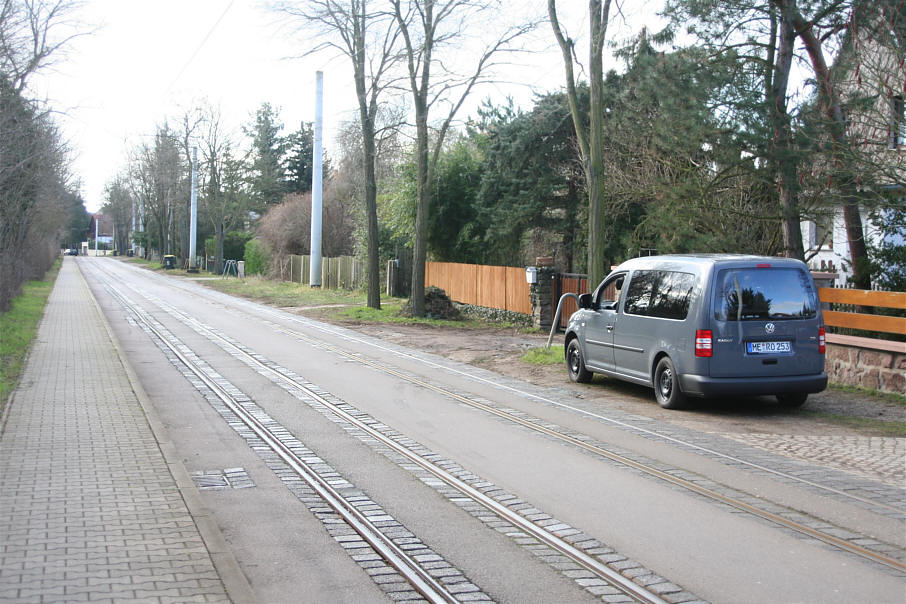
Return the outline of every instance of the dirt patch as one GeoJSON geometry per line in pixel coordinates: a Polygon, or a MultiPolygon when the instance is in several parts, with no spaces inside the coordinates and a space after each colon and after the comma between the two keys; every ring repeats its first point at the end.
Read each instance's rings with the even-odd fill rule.
{"type": "MultiPolygon", "coordinates": [[[[802,408],[791,409],[780,406],[773,397],[733,398],[706,400],[693,400],[688,409],[680,411],[667,411],[658,406],[650,389],[599,376],[590,384],[575,384],[570,381],[563,365],[537,366],[519,360],[527,350],[546,345],[547,335],[526,333],[513,329],[444,328],[420,325],[368,324],[333,321],[348,328],[391,342],[490,370],[505,376],[543,386],[560,388],[577,397],[629,413],[666,421],[707,432],[754,434],[775,434],[891,436],[906,436],[906,403],[868,393],[832,388],[810,397],[802,408]]],[[[555,336],[554,343],[562,343],[562,336],[555,336]]]]}

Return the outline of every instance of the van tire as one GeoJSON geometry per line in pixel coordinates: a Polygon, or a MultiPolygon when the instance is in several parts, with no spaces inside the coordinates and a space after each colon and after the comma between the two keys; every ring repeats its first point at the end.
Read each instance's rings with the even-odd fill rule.
{"type": "Polygon", "coordinates": [[[666,409],[679,409],[685,406],[686,398],[680,388],[678,376],[670,358],[665,356],[661,358],[656,367],[654,374],[654,386],[656,398],[660,406],[666,409]]]}
{"type": "Polygon", "coordinates": [[[782,393],[776,394],[776,398],[781,405],[786,407],[793,408],[801,407],[807,401],[808,395],[807,393],[782,393]]]}
{"type": "Polygon", "coordinates": [[[566,355],[566,363],[570,379],[574,382],[579,383],[586,383],[590,382],[593,376],[592,372],[588,371],[585,366],[584,359],[581,348],[577,338],[572,338],[567,346],[566,355]]]}

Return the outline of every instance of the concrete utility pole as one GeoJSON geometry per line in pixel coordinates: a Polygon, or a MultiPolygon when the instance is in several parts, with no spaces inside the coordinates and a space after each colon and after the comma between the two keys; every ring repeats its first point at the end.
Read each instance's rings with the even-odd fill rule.
{"type": "Polygon", "coordinates": [[[133,196],[132,200],[131,209],[132,226],[131,231],[131,248],[133,256],[136,254],[136,248],[137,248],[135,240],[136,224],[136,201],[133,196]]]}
{"type": "Polygon", "coordinates": [[[319,71],[316,74],[316,95],[313,161],[311,224],[311,238],[310,287],[321,287],[322,260],[321,255],[322,225],[322,139],[323,117],[323,72],[319,71]]]}
{"type": "Polygon", "coordinates": [[[189,268],[188,272],[194,273],[199,272],[196,263],[197,214],[197,147],[193,147],[190,204],[190,217],[189,268]]]}

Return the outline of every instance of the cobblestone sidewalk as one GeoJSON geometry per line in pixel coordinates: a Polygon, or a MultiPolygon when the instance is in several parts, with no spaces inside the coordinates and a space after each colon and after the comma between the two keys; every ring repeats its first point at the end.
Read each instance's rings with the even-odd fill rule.
{"type": "Polygon", "coordinates": [[[906,487],[906,439],[890,437],[832,436],[723,433],[724,437],[785,456],[838,469],[865,477],[881,481],[892,486],[906,487]]]}
{"type": "Polygon", "coordinates": [[[115,602],[140,600],[147,602],[230,602],[214,563],[175,481],[78,268],[75,259],[66,258],[49,300],[23,378],[9,405],[0,441],[0,602],[115,602]]]}

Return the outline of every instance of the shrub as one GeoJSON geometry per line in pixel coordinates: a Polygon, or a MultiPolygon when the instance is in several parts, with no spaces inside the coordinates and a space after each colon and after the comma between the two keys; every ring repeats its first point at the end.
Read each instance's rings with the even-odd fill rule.
{"type": "Polygon", "coordinates": [[[255,238],[248,241],[245,245],[244,255],[245,267],[245,272],[247,275],[258,274],[265,274],[268,269],[270,261],[270,251],[265,243],[257,238],[255,238]]]}

